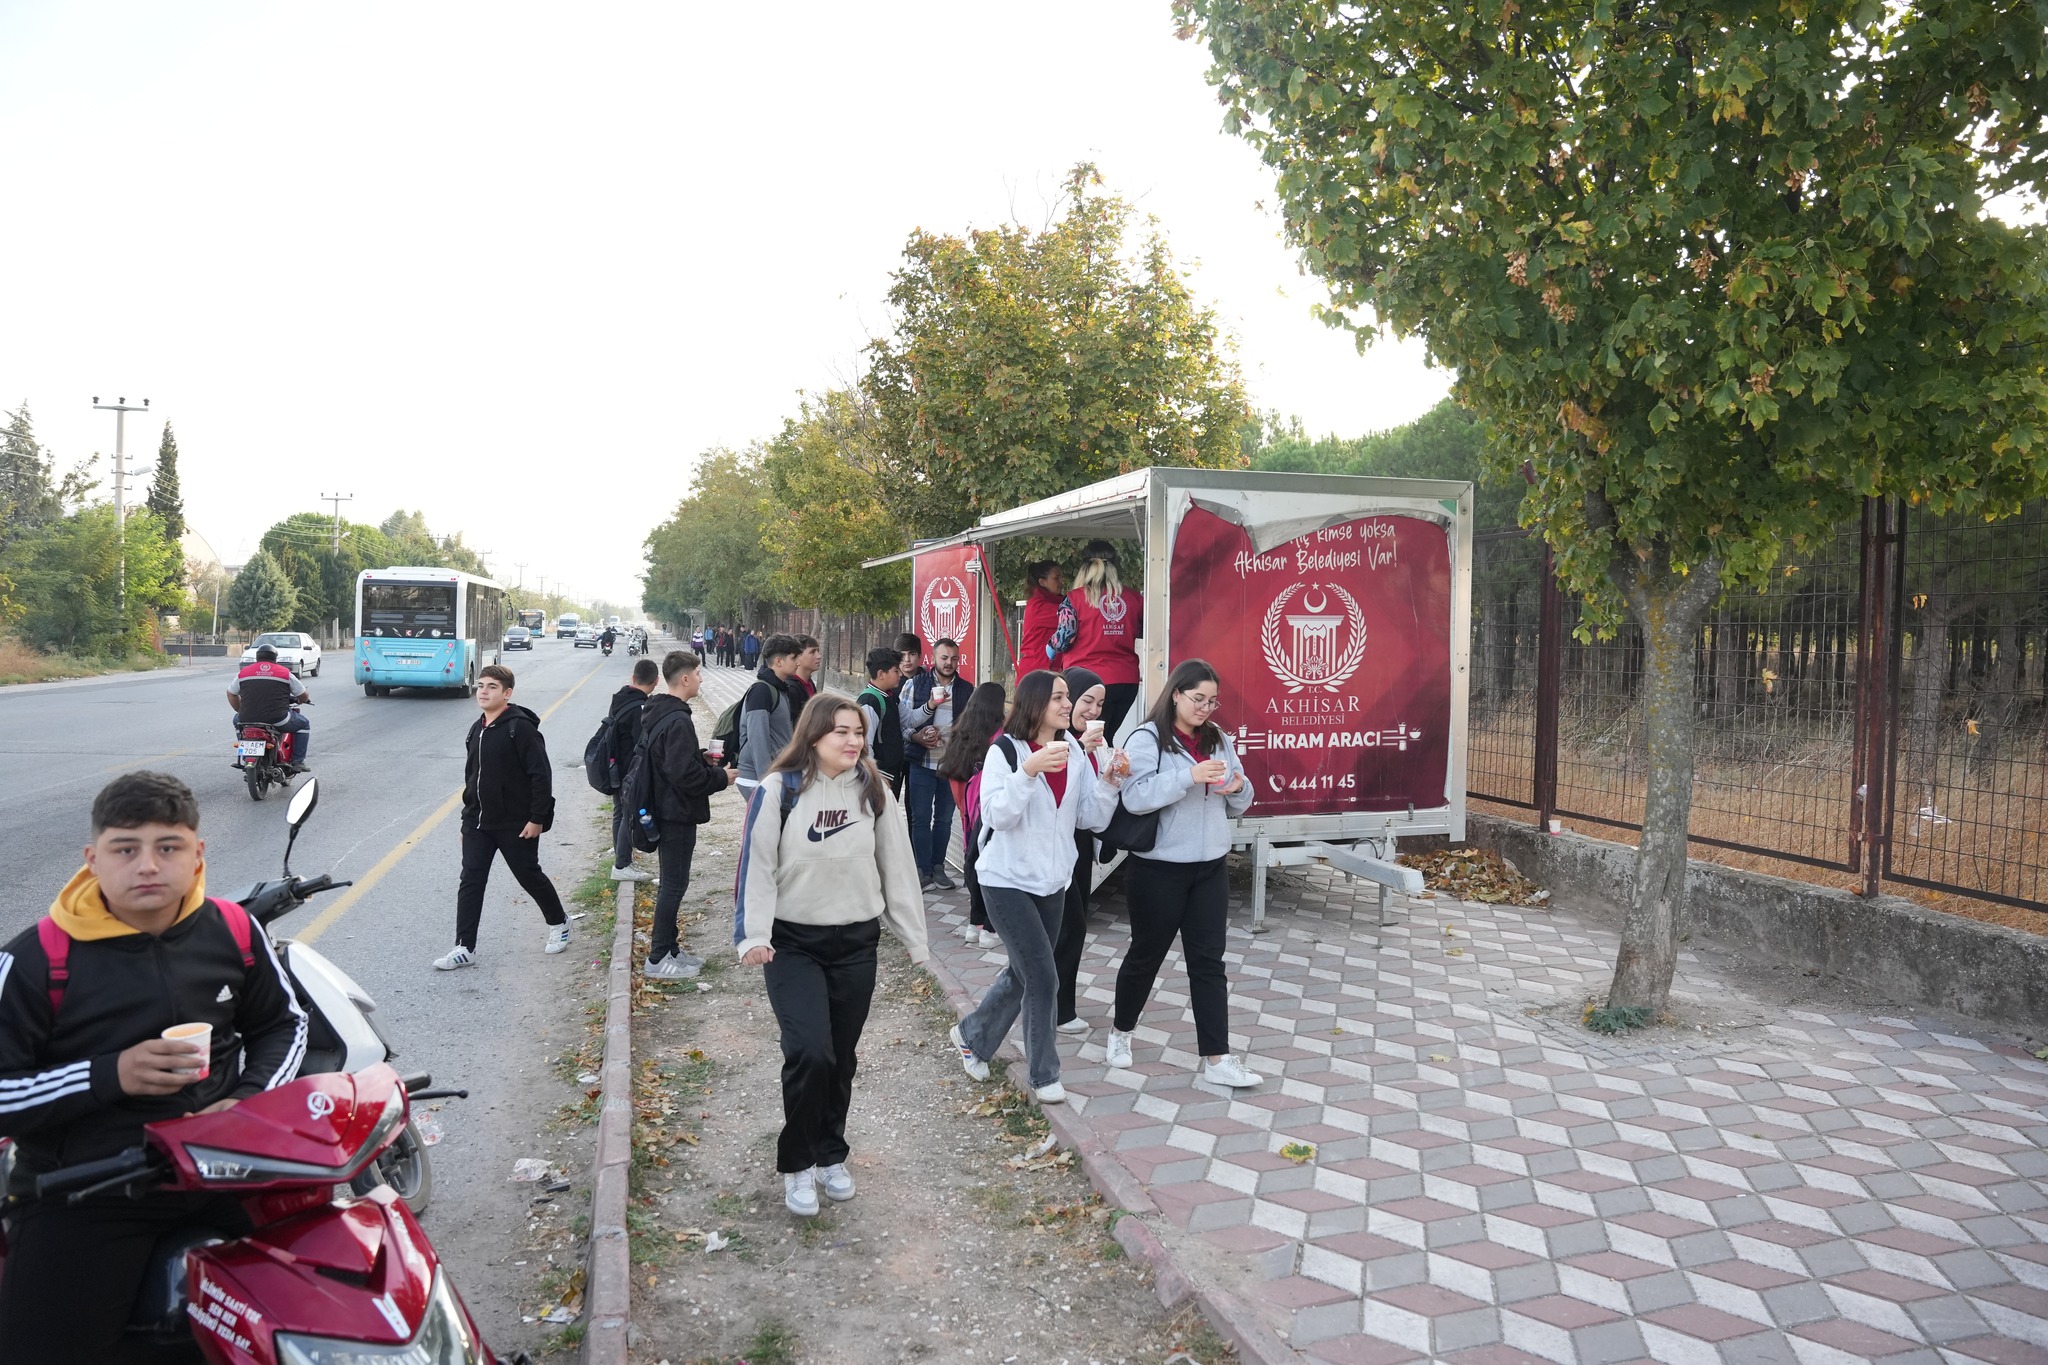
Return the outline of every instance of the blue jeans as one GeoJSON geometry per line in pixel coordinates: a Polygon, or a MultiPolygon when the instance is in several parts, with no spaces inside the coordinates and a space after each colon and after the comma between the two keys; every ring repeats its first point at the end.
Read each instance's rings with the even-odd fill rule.
{"type": "Polygon", "coordinates": [[[921,880],[926,880],[943,867],[951,833],[954,804],[950,783],[935,769],[917,765],[909,768],[909,793],[907,808],[911,843],[921,880]]]}
{"type": "Polygon", "coordinates": [[[1060,1080],[1061,1060],[1056,1047],[1055,1018],[1059,981],[1053,946],[1063,918],[1065,891],[1040,896],[1009,887],[987,885],[982,887],[990,922],[1002,939],[1009,961],[976,1008],[960,1025],[962,1037],[978,1058],[985,1061],[992,1059],[1022,1012],[1029,1084],[1037,1090],[1060,1080]]]}

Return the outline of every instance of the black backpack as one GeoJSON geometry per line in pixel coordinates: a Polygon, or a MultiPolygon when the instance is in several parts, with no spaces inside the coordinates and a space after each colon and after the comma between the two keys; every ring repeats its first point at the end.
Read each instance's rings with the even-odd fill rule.
{"type": "Polygon", "coordinates": [[[617,808],[624,811],[634,849],[643,852],[654,852],[659,845],[660,831],[658,814],[651,823],[640,820],[642,811],[654,815],[655,781],[653,743],[666,728],[687,714],[680,711],[659,721],[652,730],[644,729],[627,763],[615,797],[617,808]]]}
{"type": "Polygon", "coordinates": [[[619,791],[624,765],[615,751],[616,722],[626,707],[622,706],[608,714],[601,722],[586,745],[583,756],[583,765],[588,783],[598,793],[615,796],[619,791]]]}
{"type": "Polygon", "coordinates": [[[724,743],[724,766],[737,767],[739,745],[740,716],[745,699],[744,692],[741,697],[719,713],[713,725],[710,739],[724,743]]]}

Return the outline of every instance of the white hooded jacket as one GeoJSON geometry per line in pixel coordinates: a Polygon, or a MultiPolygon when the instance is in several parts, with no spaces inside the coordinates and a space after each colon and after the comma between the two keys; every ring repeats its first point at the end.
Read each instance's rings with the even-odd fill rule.
{"type": "Polygon", "coordinates": [[[1065,797],[1055,806],[1051,784],[1044,776],[1025,773],[1021,768],[1032,747],[1013,738],[999,737],[984,760],[980,780],[980,823],[987,837],[976,858],[975,873],[982,884],[1017,889],[1037,896],[1060,893],[1072,878],[1076,860],[1074,835],[1077,827],[1100,832],[1115,813],[1118,789],[1098,776],[1081,743],[1068,736],[1054,742],[1068,745],[1065,797]],[[1016,767],[1004,751],[1006,742],[1015,755],[1016,767]]]}

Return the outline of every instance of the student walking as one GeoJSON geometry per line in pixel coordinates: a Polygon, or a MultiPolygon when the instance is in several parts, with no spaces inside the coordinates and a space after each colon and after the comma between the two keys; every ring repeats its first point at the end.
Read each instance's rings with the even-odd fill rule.
{"type": "MultiPolygon", "coordinates": [[[[1058,1032],[1070,1035],[1087,1034],[1089,1027],[1077,1014],[1077,970],[1085,949],[1089,897],[1092,892],[1097,846],[1093,831],[1077,826],[1074,838],[1076,855],[1073,878],[1068,885],[1054,955],[1058,976],[1057,1008],[1058,1032]]],[[[1063,673],[1073,707],[1069,734],[1081,744],[1098,776],[1118,757],[1107,744],[1102,716],[1106,687],[1091,670],[1073,667],[1063,673]]]]}
{"type": "Polygon", "coordinates": [[[1116,775],[1099,780],[1080,743],[1067,734],[1072,710],[1063,676],[1037,669],[1020,680],[1009,721],[983,763],[979,791],[983,836],[976,866],[991,921],[1007,946],[1008,962],[977,1008],[950,1032],[965,1071],[973,1080],[987,1079],[988,1064],[1022,1011],[1029,1083],[1035,1099],[1042,1104],[1064,1101],[1054,1019],[1058,980],[1053,954],[1073,865],[1075,828],[1103,829],[1117,808],[1116,775]]]}
{"type": "Polygon", "coordinates": [[[937,764],[955,717],[966,704],[972,689],[971,682],[957,674],[959,651],[956,642],[944,638],[934,645],[932,669],[914,675],[904,684],[899,698],[908,769],[908,812],[912,844],[924,889],[953,890],[956,886],[946,874],[946,857],[950,841],[954,802],[948,783],[939,775],[937,764]]]}
{"type": "Polygon", "coordinates": [[[740,751],[738,757],[739,785],[751,791],[788,743],[801,703],[793,699],[789,682],[800,649],[797,640],[789,635],[772,635],[760,649],[762,660],[756,679],[742,699],[739,721],[740,751]]]}
{"type": "Polygon", "coordinates": [[[886,920],[914,964],[927,960],[924,916],[907,831],[879,771],[866,758],[863,718],[851,699],[827,692],[811,701],[749,804],[743,831],[733,938],[742,963],[763,966],[766,988],[781,1031],[784,1122],[777,1144],[777,1169],[783,1175],[786,1208],[802,1217],[819,1213],[818,1186],[835,1202],[855,1196],[845,1133],[860,1040],[874,992],[881,921],[886,920]]]}
{"type": "MultiPolygon", "coordinates": [[[[639,789],[655,828],[659,876],[653,930],[645,974],[651,979],[676,980],[696,977],[703,962],[682,948],[678,926],[680,904],[688,886],[698,827],[710,820],[709,798],[729,785],[728,771],[712,762],[700,746],[689,704],[702,687],[701,658],[690,651],[672,651],[664,657],[660,668],[667,690],[646,702],[634,764],[644,765],[645,777],[636,777],[629,769],[626,786],[639,789]]],[[[637,808],[627,819],[637,820],[637,808]]],[[[631,823],[625,827],[630,841],[631,823]]]]}
{"type": "Polygon", "coordinates": [[[1106,693],[1104,715],[1106,735],[1114,743],[1139,692],[1139,668],[1135,646],[1142,633],[1143,600],[1139,593],[1122,584],[1116,550],[1109,542],[1097,540],[1085,546],[1074,589],[1065,599],[1073,614],[1073,640],[1062,657],[1063,666],[1088,668],[1104,681],[1106,693]]]}
{"type": "Polygon", "coordinates": [[[948,782],[962,819],[963,843],[963,878],[969,893],[969,922],[963,936],[970,945],[989,949],[998,945],[998,935],[990,929],[984,894],[977,875],[980,803],[978,778],[994,740],[1003,728],[1007,707],[1006,695],[1000,683],[985,682],[975,687],[940,756],[939,772],[948,782]]]}
{"type": "Polygon", "coordinates": [[[476,696],[482,714],[468,731],[461,829],[462,868],[457,890],[456,946],[433,963],[438,970],[449,971],[474,965],[483,901],[494,856],[502,856],[523,890],[535,900],[549,929],[543,951],[552,955],[566,950],[572,933],[557,890],[539,864],[539,837],[551,826],[554,813],[550,767],[537,715],[511,701],[515,679],[511,669],[493,663],[480,670],[476,696]]]}
{"type": "Polygon", "coordinates": [[[1132,938],[1117,976],[1113,1024],[1104,1049],[1110,1068],[1132,1066],[1131,1038],[1164,959],[1178,935],[1186,965],[1203,1081],[1230,1087],[1255,1086],[1263,1081],[1229,1053],[1225,948],[1228,887],[1225,858],[1230,846],[1229,820],[1249,809],[1254,795],[1229,738],[1211,719],[1221,699],[1218,675],[1204,660],[1187,660],[1176,667],[1143,725],[1132,733],[1126,746],[1131,775],[1124,782],[1123,805],[1132,813],[1160,812],[1157,836],[1150,851],[1132,855],[1125,874],[1132,938]]]}

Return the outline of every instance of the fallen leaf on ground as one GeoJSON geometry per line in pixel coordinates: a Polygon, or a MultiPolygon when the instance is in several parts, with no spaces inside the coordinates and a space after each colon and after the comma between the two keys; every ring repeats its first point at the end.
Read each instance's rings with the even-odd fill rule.
{"type": "Polygon", "coordinates": [[[1460,899],[1490,904],[1536,906],[1548,901],[1549,892],[1506,864],[1500,855],[1468,846],[1425,853],[1402,854],[1397,860],[1399,864],[1422,872],[1427,888],[1460,899]]]}

